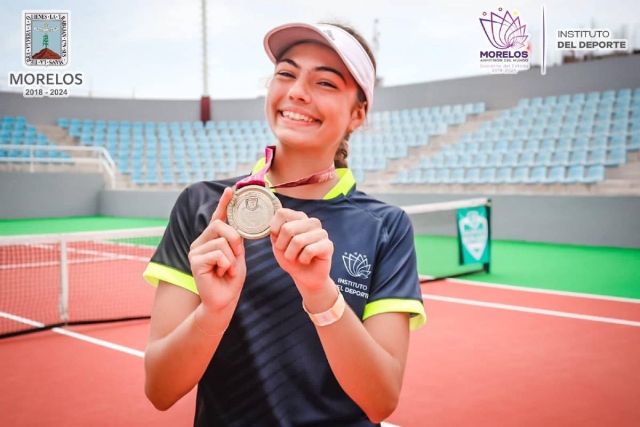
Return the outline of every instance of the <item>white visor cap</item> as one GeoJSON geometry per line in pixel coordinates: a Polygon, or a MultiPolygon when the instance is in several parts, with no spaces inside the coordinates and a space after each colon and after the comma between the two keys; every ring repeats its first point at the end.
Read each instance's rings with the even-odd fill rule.
{"type": "Polygon", "coordinates": [[[269,57],[274,64],[279,60],[286,50],[296,43],[306,41],[314,41],[332,48],[341,58],[353,77],[364,93],[367,101],[367,112],[371,109],[373,101],[373,91],[375,83],[375,72],[373,63],[363,47],[351,34],[336,26],[325,24],[309,24],[295,23],[277,27],[269,32],[264,39],[264,47],[269,57]]]}

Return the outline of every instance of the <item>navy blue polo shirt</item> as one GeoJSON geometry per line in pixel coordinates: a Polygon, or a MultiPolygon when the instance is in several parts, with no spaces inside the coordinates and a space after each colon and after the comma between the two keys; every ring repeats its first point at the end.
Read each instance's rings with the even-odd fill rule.
{"type": "MultiPolygon", "coordinates": [[[[279,267],[273,254],[270,239],[244,240],[247,277],[232,320],[198,386],[194,425],[198,427],[211,426],[295,426],[370,427],[375,425],[341,388],[331,370],[314,325],[302,308],[302,299],[291,277],[279,267]]],[[[356,189],[354,177],[350,169],[338,169],[339,182],[323,200],[301,200],[276,193],[283,207],[303,212],[319,219],[335,247],[330,276],[343,293],[346,302],[362,321],[374,315],[387,312],[409,312],[411,330],[422,326],[426,319],[419,284],[412,226],[409,217],[400,208],[383,203],[356,189]]],[[[171,213],[169,225],[144,274],[146,281],[155,286],[161,280],[197,293],[188,258],[191,244],[206,228],[225,188],[233,186],[241,177],[226,180],[193,184],[180,194],[171,213]]]]}

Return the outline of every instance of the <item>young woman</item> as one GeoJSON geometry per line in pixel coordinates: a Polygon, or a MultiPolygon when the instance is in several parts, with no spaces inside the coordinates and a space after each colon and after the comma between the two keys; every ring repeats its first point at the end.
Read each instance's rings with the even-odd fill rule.
{"type": "MultiPolygon", "coordinates": [[[[267,195],[274,197],[273,218],[267,218],[267,238],[243,239],[237,218],[228,218],[227,213],[238,214],[236,194],[247,181],[247,177],[194,184],[181,193],[171,213],[169,226],[145,273],[145,278],[157,288],[151,320],[151,332],[145,355],[146,394],[157,409],[166,410],[198,384],[194,426],[376,426],[395,410],[400,394],[411,329],[421,326],[426,321],[420,292],[411,222],[402,209],[384,204],[357,190],[352,172],[346,166],[348,137],[364,123],[372,103],[375,78],[375,61],[364,39],[349,28],[336,25],[292,24],[276,28],[265,36],[265,50],[276,66],[266,101],[266,117],[278,141],[272,162],[259,161],[252,175],[253,185],[266,173],[267,195]]],[[[244,202],[248,210],[256,209],[263,195],[244,202]]]]}

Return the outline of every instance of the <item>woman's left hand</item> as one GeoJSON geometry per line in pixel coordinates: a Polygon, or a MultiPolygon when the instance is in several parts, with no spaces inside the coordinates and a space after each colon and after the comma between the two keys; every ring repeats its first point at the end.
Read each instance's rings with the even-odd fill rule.
{"type": "Polygon", "coordinates": [[[271,222],[271,240],[275,257],[278,263],[292,278],[301,291],[313,292],[322,290],[326,284],[329,276],[334,247],[320,221],[315,218],[309,218],[305,213],[283,208],[277,211],[271,222]]]}

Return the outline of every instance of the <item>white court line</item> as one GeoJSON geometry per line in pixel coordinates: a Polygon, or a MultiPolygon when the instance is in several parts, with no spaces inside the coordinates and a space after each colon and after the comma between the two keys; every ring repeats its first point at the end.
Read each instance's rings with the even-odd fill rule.
{"type": "MultiPolygon", "coordinates": [[[[77,339],[131,355],[139,357],[144,357],[144,352],[110,342],[60,328],[52,328],[51,331],[55,333],[77,339]]],[[[0,316],[10,320],[36,327],[41,328],[45,327],[45,324],[33,320],[3,312],[0,311],[0,316]]]]}
{"type": "Polygon", "coordinates": [[[427,299],[461,304],[499,309],[545,315],[559,317],[577,319],[606,323],[619,324],[629,326],[640,327],[640,322],[613,318],[586,315],[557,311],[533,308],[495,303],[483,302],[479,301],[455,298],[426,294],[422,294],[423,299],[427,299]]]}
{"type": "Polygon", "coordinates": [[[551,290],[524,287],[499,284],[451,278],[445,280],[453,283],[476,286],[503,289],[517,291],[555,295],[603,300],[640,304],[640,299],[607,296],[583,293],[572,292],[551,290]]]}

